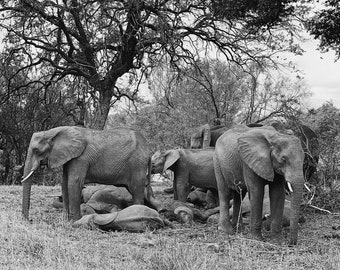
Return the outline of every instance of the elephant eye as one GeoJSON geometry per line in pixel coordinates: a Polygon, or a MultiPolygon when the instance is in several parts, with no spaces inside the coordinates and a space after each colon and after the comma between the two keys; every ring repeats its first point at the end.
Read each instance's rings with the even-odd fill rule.
{"type": "Polygon", "coordinates": [[[40,155],[41,153],[41,151],[39,149],[35,148],[34,150],[33,148],[33,153],[36,155],[40,155]]]}
{"type": "Polygon", "coordinates": [[[287,157],[281,157],[281,163],[285,163],[287,159],[285,158],[287,157]]]}

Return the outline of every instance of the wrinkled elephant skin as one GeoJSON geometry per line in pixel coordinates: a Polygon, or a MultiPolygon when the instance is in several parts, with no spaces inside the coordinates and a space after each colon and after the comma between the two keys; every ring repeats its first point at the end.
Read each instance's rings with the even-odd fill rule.
{"type": "Polygon", "coordinates": [[[119,231],[123,230],[131,232],[144,232],[148,230],[155,230],[161,228],[165,226],[164,222],[157,211],[146,206],[142,205],[133,205],[119,211],[106,214],[95,214],[87,215],[83,216],[79,221],[74,222],[73,226],[77,227],[96,228],[107,231],[119,231]]]}
{"type": "MultiPolygon", "coordinates": [[[[269,190],[267,185],[265,188],[265,192],[263,202],[262,218],[264,221],[264,227],[268,230],[270,230],[271,215],[270,214],[270,205],[269,190]]],[[[245,197],[242,202],[241,207],[241,213],[243,218],[243,222],[246,224],[250,224],[250,208],[251,210],[249,198],[250,197],[246,196],[245,197]]],[[[290,200],[286,199],[285,199],[283,215],[282,223],[283,227],[289,227],[290,223],[290,204],[291,204],[290,200]]],[[[306,221],[305,218],[301,212],[299,219],[299,223],[303,223],[306,221]]],[[[229,215],[232,216],[233,214],[233,206],[232,206],[229,211],[229,215]]]]}
{"type": "Polygon", "coordinates": [[[152,173],[161,173],[169,169],[174,172],[174,199],[182,202],[186,201],[192,186],[200,188],[206,188],[216,190],[217,186],[214,172],[213,159],[214,148],[206,148],[204,149],[177,149],[161,152],[157,152],[151,157],[152,169],[151,168],[152,173]]]}
{"type": "Polygon", "coordinates": [[[191,204],[182,202],[177,200],[174,200],[167,209],[168,210],[161,213],[165,216],[165,217],[171,221],[176,221],[180,223],[188,224],[192,224],[195,221],[202,222],[200,223],[205,223],[210,216],[215,214],[219,212],[219,208],[210,209],[203,211],[201,211],[193,206],[191,204]]]}
{"type": "Polygon", "coordinates": [[[270,197],[271,213],[271,241],[278,243],[282,243],[282,222],[285,198],[285,187],[286,183],[290,186],[293,192],[291,198],[290,232],[291,231],[289,243],[293,245],[297,243],[299,213],[302,200],[302,194],[304,183],[303,167],[304,153],[299,138],[292,135],[281,134],[272,127],[262,127],[250,128],[245,126],[239,125],[225,132],[217,141],[214,156],[214,165],[220,203],[220,210],[219,229],[229,234],[234,233],[234,229],[238,226],[239,212],[241,204],[241,200],[248,191],[250,200],[250,230],[252,237],[259,240],[263,240],[262,233],[262,210],[264,195],[264,187],[268,184],[270,197]],[[231,222],[229,215],[229,203],[232,198],[234,210],[231,222]]]}
{"type": "Polygon", "coordinates": [[[127,188],[131,194],[133,199],[133,204],[144,204],[145,190],[147,199],[153,203],[157,209],[162,207],[160,203],[156,201],[152,195],[150,183],[150,162],[151,154],[148,144],[143,136],[138,132],[128,128],[117,128],[110,130],[96,130],[72,126],[63,126],[40,132],[37,132],[32,135],[26,158],[23,177],[23,202],[22,211],[24,218],[28,219],[30,203],[31,179],[28,177],[39,167],[40,161],[47,159],[49,167],[55,168],[63,165],[63,174],[62,189],[64,217],[74,221],[81,217],[80,207],[81,201],[81,190],[86,183],[98,183],[108,185],[123,186],[127,188]]]}

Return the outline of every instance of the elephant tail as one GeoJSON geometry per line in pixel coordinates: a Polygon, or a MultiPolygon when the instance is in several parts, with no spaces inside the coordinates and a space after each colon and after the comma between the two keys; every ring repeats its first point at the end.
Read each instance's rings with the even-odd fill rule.
{"type": "Polygon", "coordinates": [[[147,190],[146,197],[146,198],[149,202],[150,200],[153,196],[153,192],[151,186],[151,157],[149,157],[148,161],[147,172],[146,177],[147,177],[145,185],[146,185],[146,192],[147,190]]]}
{"type": "Polygon", "coordinates": [[[152,165],[151,161],[151,157],[150,156],[148,160],[148,164],[147,179],[147,186],[150,186],[151,188],[151,169],[152,165]]]}

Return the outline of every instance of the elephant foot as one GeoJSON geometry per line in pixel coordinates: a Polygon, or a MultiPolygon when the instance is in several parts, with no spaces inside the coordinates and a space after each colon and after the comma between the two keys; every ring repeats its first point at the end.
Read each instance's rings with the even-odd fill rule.
{"type": "Polygon", "coordinates": [[[229,235],[232,235],[236,232],[233,229],[233,228],[230,222],[220,222],[218,226],[218,230],[220,231],[224,231],[223,232],[229,235]]]}
{"type": "Polygon", "coordinates": [[[274,245],[278,245],[278,246],[282,245],[283,241],[283,240],[282,236],[271,236],[271,238],[269,242],[270,243],[274,245]]]}
{"type": "Polygon", "coordinates": [[[263,243],[264,239],[261,233],[255,232],[257,233],[252,233],[250,234],[250,238],[254,240],[261,241],[262,241],[263,243]]]}

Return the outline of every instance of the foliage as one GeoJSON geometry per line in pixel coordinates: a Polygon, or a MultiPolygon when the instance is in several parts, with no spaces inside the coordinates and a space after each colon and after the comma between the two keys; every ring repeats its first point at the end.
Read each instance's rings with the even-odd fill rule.
{"type": "Polygon", "coordinates": [[[216,59],[197,61],[196,66],[178,74],[173,70],[162,65],[158,71],[153,73],[149,78],[149,84],[151,92],[155,98],[156,103],[170,109],[181,109],[184,117],[195,115],[197,119],[200,119],[200,124],[211,123],[213,119],[218,118],[223,119],[223,123],[228,126],[237,123],[247,123],[262,122],[268,119],[278,118],[287,119],[297,118],[305,108],[303,106],[305,98],[309,97],[310,93],[306,88],[305,82],[298,76],[295,81],[285,77],[275,75],[269,68],[261,67],[254,63],[247,69],[241,68],[237,65],[226,63],[216,59]]]}
{"type": "Polygon", "coordinates": [[[311,110],[301,119],[315,131],[319,139],[320,151],[320,155],[318,167],[318,178],[319,182],[315,184],[326,189],[332,189],[334,183],[338,183],[340,176],[340,166],[339,168],[340,160],[340,110],[330,102],[323,104],[320,108],[311,110]]]}
{"type": "Polygon", "coordinates": [[[248,26],[257,30],[263,27],[267,27],[278,24],[283,19],[294,12],[294,7],[292,4],[297,1],[293,0],[235,0],[229,1],[217,0],[213,2],[213,7],[214,11],[217,16],[236,18],[241,17],[246,19],[248,26]]]}
{"type": "MultiPolygon", "coordinates": [[[[122,112],[115,115],[109,116],[107,128],[118,126],[120,125],[129,126],[142,132],[145,137],[148,141],[153,152],[157,150],[163,150],[176,148],[180,147],[185,148],[189,147],[190,143],[190,136],[194,122],[190,123],[190,119],[184,117],[180,110],[171,110],[158,105],[151,105],[140,109],[136,112],[128,114],[127,112],[122,112]]],[[[195,121],[192,117],[193,122],[195,121]]]]}
{"type": "Polygon", "coordinates": [[[313,199],[312,204],[322,209],[324,209],[334,213],[338,212],[340,209],[340,199],[339,201],[340,195],[340,190],[327,190],[319,188],[316,194],[315,193],[315,198],[313,199]]]}
{"type": "Polygon", "coordinates": [[[336,58],[339,59],[340,57],[340,2],[336,0],[326,0],[323,7],[320,11],[316,12],[316,14],[307,24],[308,30],[314,37],[320,41],[319,46],[321,50],[325,52],[330,50],[334,50],[336,54],[336,58]]]}
{"type": "Polygon", "coordinates": [[[234,0],[222,1],[132,1],[98,1],[2,0],[0,6],[0,27],[4,32],[3,42],[10,58],[20,58],[22,63],[12,76],[28,76],[27,84],[36,84],[43,88],[51,86],[55,82],[70,78],[79,77],[87,84],[86,97],[91,104],[92,114],[88,114],[87,125],[92,127],[103,128],[112,103],[125,98],[135,100],[137,91],[132,91],[128,88],[121,88],[117,80],[128,73],[137,74],[136,70],[141,70],[140,74],[147,74],[153,66],[166,56],[169,63],[177,68],[184,68],[199,56],[212,50],[217,52],[226,60],[240,64],[246,64],[253,61],[261,63],[268,61],[273,65],[277,64],[275,54],[280,51],[292,51],[299,54],[298,48],[294,44],[294,34],[298,33],[299,25],[290,21],[295,17],[291,16],[294,10],[289,5],[291,1],[286,0],[276,1],[243,1],[241,5],[237,5],[234,0]],[[226,3],[230,6],[238,6],[237,12],[227,10],[226,3]],[[248,25],[255,23],[260,31],[256,31],[248,25]],[[216,14],[217,10],[226,10],[225,14],[216,14]],[[234,16],[226,16],[231,12],[234,16]]]}
{"type": "Polygon", "coordinates": [[[0,149],[4,149],[4,155],[1,161],[5,168],[5,172],[1,174],[0,184],[11,184],[20,182],[22,166],[24,162],[31,135],[34,131],[39,131],[62,125],[73,123],[72,118],[75,115],[71,112],[77,108],[74,104],[75,98],[59,83],[49,88],[41,89],[29,84],[24,76],[12,78],[12,82],[8,83],[14,70],[14,65],[20,66],[20,61],[6,62],[6,56],[2,55],[5,59],[2,59],[3,63],[0,69],[1,80],[0,93],[1,100],[0,113],[1,122],[0,123],[0,149]],[[19,85],[23,83],[28,85],[19,91],[14,91],[15,85],[19,85]]]}

